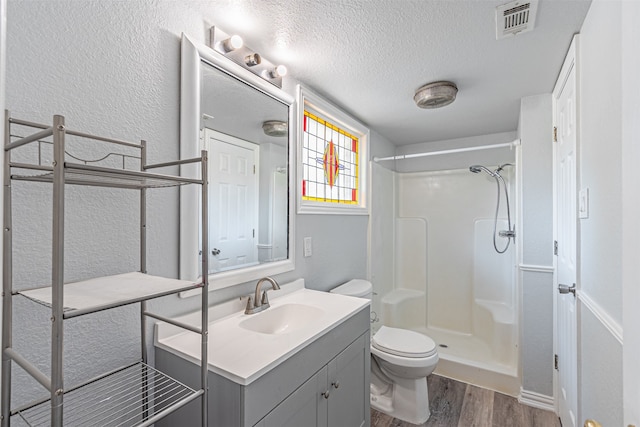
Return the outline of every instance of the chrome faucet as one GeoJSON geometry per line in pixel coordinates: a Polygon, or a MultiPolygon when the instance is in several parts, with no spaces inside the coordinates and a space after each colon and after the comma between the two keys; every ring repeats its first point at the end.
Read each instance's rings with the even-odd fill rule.
{"type": "Polygon", "coordinates": [[[248,299],[247,304],[245,311],[245,314],[254,314],[269,308],[270,305],[268,299],[267,292],[266,290],[262,292],[262,296],[260,296],[261,286],[263,282],[268,281],[271,285],[273,290],[279,290],[280,287],[276,280],[270,277],[264,277],[257,282],[256,287],[255,294],[253,300],[250,295],[248,299]]]}

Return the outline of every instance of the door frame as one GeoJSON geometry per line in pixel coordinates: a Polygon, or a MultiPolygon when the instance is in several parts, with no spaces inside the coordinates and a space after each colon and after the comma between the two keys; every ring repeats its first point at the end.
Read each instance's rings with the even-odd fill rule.
{"type": "MultiPolygon", "coordinates": [[[[575,129],[576,135],[575,158],[575,183],[576,211],[578,206],[579,191],[581,187],[580,176],[580,154],[579,150],[580,132],[580,84],[579,61],[579,34],[575,34],[572,40],[552,92],[552,119],[553,127],[552,132],[556,132],[558,125],[556,121],[557,107],[556,103],[557,95],[565,83],[571,70],[575,70],[576,91],[575,96],[575,129]]],[[[579,301],[581,280],[580,275],[581,270],[580,241],[580,221],[576,214],[576,228],[575,232],[576,240],[576,295],[575,299],[576,331],[576,382],[575,386],[576,394],[576,422],[579,423],[581,418],[580,391],[581,376],[578,364],[580,357],[580,345],[581,341],[580,332],[580,306],[579,301]]],[[[554,252],[553,261],[553,347],[554,357],[557,357],[559,345],[557,324],[558,318],[558,299],[559,295],[558,288],[558,267],[557,256],[554,252]]],[[[555,137],[552,133],[551,140],[554,145],[553,154],[553,241],[558,242],[558,218],[557,211],[558,207],[557,176],[558,149],[555,137]]],[[[559,415],[560,386],[558,378],[558,369],[553,368],[554,411],[559,415]]]]}

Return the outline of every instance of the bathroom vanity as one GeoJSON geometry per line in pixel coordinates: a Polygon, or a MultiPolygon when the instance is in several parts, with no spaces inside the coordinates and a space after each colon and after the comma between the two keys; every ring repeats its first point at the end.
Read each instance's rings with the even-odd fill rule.
{"type": "MultiPolygon", "coordinates": [[[[305,289],[301,279],[276,291],[269,291],[271,307],[258,314],[246,315],[243,310],[225,314],[242,306],[236,301],[211,309],[209,329],[209,425],[216,426],[304,427],[311,426],[368,426],[370,422],[369,381],[370,363],[369,304],[367,300],[305,289]]],[[[189,386],[196,385],[199,377],[198,358],[199,341],[197,334],[175,330],[170,325],[160,324],[156,330],[156,366],[189,386]]],[[[199,402],[192,402],[159,422],[157,426],[198,425],[200,421],[199,402]]],[[[183,321],[190,322],[188,315],[183,321]]]]}

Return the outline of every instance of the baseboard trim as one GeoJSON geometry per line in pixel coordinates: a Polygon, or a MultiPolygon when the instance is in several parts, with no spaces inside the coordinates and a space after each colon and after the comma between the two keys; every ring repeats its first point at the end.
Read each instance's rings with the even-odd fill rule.
{"type": "Polygon", "coordinates": [[[550,411],[555,413],[555,402],[553,397],[530,391],[525,390],[521,388],[519,398],[518,396],[518,401],[522,404],[544,410],[550,411]]]}

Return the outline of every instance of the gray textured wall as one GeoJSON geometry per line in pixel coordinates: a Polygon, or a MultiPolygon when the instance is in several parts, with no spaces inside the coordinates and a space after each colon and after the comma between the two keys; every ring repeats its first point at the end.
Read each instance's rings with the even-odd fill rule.
{"type": "MultiPolygon", "coordinates": [[[[31,1],[11,0],[8,5],[8,32],[7,106],[15,117],[46,123],[50,122],[53,114],[65,115],[70,128],[127,140],[144,138],[149,141],[149,162],[177,159],[179,152],[179,102],[180,36],[183,31],[196,41],[205,42],[209,26],[216,24],[216,7],[209,4],[180,1],[31,1]]],[[[138,270],[137,195],[119,191],[78,188],[70,188],[67,198],[66,279],[70,280],[138,270]]],[[[325,290],[353,277],[367,277],[367,216],[298,216],[296,231],[296,270],[278,277],[282,283],[303,276],[310,288],[325,290]],[[302,238],[312,236],[314,255],[310,258],[302,258],[302,238]]],[[[139,323],[137,306],[130,306],[65,322],[65,369],[67,385],[139,358],[139,323]]],[[[50,188],[45,185],[23,185],[15,187],[15,277],[18,288],[49,284],[51,247],[50,238],[50,188]]],[[[178,277],[178,190],[152,190],[148,206],[149,272],[158,276],[178,277]]],[[[49,312],[16,297],[16,346],[45,372],[49,372],[49,312]]],[[[19,370],[14,369],[14,401],[24,403],[27,398],[46,394],[42,388],[19,370]]],[[[168,315],[183,313],[198,307],[198,298],[183,299],[168,297],[151,303],[151,308],[168,315]]],[[[211,296],[214,302],[250,293],[255,284],[247,283],[225,289],[211,296]]],[[[377,135],[373,134],[370,143],[375,146],[377,135]]]]}
{"type": "Polygon", "coordinates": [[[581,262],[580,269],[581,289],[595,299],[618,323],[622,323],[622,291],[621,280],[622,186],[621,101],[623,88],[621,82],[621,2],[596,1],[591,6],[581,31],[580,64],[580,105],[579,182],[582,188],[589,188],[589,218],[580,221],[580,250],[581,262]]]}
{"type": "MultiPolygon", "coordinates": [[[[623,425],[622,355],[622,311],[623,297],[622,274],[622,211],[626,204],[622,196],[622,98],[625,91],[633,91],[633,87],[622,87],[622,2],[593,1],[581,30],[580,47],[580,96],[579,181],[582,188],[589,188],[589,218],[580,220],[580,240],[579,287],[581,293],[578,308],[580,314],[579,349],[582,357],[579,361],[579,425],[589,418],[597,420],[603,425],[623,425]],[[582,293],[592,301],[590,306],[583,302],[582,293]],[[616,329],[620,331],[620,338],[611,333],[616,329]]],[[[637,325],[630,325],[625,331],[625,339],[637,329],[637,325]]],[[[637,55],[637,50],[627,54],[637,55]]]]}

